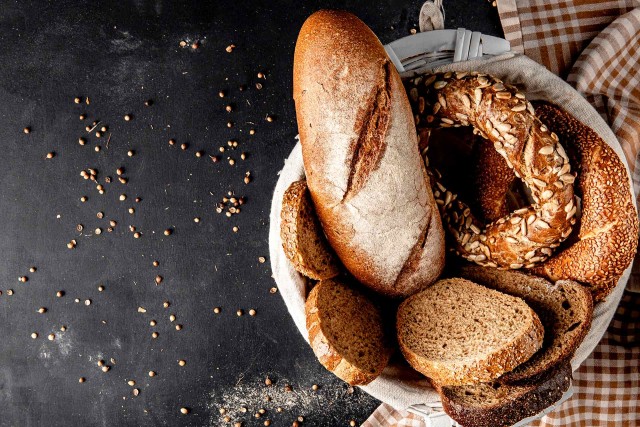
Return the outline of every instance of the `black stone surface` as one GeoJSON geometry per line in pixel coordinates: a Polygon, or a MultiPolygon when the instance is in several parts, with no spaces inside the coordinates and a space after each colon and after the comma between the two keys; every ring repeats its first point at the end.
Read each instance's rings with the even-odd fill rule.
{"type": "MultiPolygon", "coordinates": [[[[291,321],[279,294],[272,294],[267,239],[270,197],[283,161],[293,146],[296,127],[291,90],[292,55],[298,30],[306,17],[322,7],[339,7],[355,12],[387,43],[415,29],[421,1],[337,2],[333,1],[177,2],[137,0],[112,2],[32,1],[0,1],[0,380],[0,426],[225,425],[218,408],[225,407],[232,420],[258,426],[269,418],[273,425],[290,425],[299,415],[305,418],[303,425],[346,426],[351,418],[362,423],[379,402],[357,390],[350,395],[348,387],[321,367],[291,321]],[[214,209],[229,190],[247,199],[240,213],[229,219],[214,209]],[[106,194],[99,195],[93,183],[80,177],[80,170],[94,167],[106,194]],[[109,128],[101,139],[83,129],[96,119],[109,128]],[[199,40],[199,49],[179,48],[180,40],[199,40]],[[230,138],[239,141],[237,150],[218,151],[230,138]],[[186,151],[168,144],[170,137],[189,145],[186,151]],[[127,185],[118,182],[115,169],[124,167],[127,185]],[[255,88],[259,71],[266,73],[262,91],[255,88]],[[128,379],[134,379],[141,394],[134,398],[128,379]],[[73,103],[75,96],[90,97],[90,105],[73,103]],[[111,369],[104,374],[96,361],[104,358],[111,369]],[[129,226],[134,225],[143,235],[135,240],[129,226]],[[109,219],[117,221],[114,232],[107,232],[109,219]],[[252,183],[244,185],[245,171],[251,171],[252,183]],[[268,410],[259,420],[253,417],[259,408],[268,410]],[[72,238],[78,241],[75,250],[65,246],[72,238]],[[275,381],[271,388],[264,385],[266,375],[275,381]],[[165,277],[159,286],[154,283],[156,274],[165,277]],[[224,50],[230,44],[237,46],[231,55],[224,50]],[[208,155],[218,155],[221,162],[213,163],[208,155]],[[88,140],[85,146],[78,145],[80,135],[88,140]],[[181,406],[191,409],[187,416],[180,413],[181,406]],[[175,231],[168,237],[162,233],[167,227],[175,231]],[[123,114],[132,114],[133,120],[124,122],[123,114]],[[258,312],[254,318],[247,314],[252,307],[258,312]],[[224,108],[229,103],[235,110],[229,114],[224,108]],[[245,403],[247,413],[237,411],[245,403]],[[180,368],[177,359],[188,361],[180,368]]],[[[447,28],[462,26],[492,34],[501,34],[496,10],[483,0],[445,2],[447,28]]]]}

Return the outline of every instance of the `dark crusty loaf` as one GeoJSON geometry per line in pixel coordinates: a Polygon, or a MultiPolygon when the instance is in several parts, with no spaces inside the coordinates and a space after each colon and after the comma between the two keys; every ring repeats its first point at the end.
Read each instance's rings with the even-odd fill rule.
{"type": "Polygon", "coordinates": [[[310,15],[301,30],[295,47],[293,93],[307,182],[319,218],[329,241],[344,265],[361,283],[383,294],[396,297],[410,295],[434,282],[444,266],[444,234],[438,210],[418,151],[416,130],[408,100],[399,76],[382,45],[370,29],[356,17],[346,12],[324,10],[310,15]]]}
{"type": "Polygon", "coordinates": [[[565,391],[569,389],[571,382],[571,365],[566,361],[553,370],[550,375],[538,382],[525,385],[507,385],[496,382],[465,386],[453,386],[435,387],[439,391],[445,412],[453,419],[464,427],[508,427],[528,417],[536,415],[559,400],[565,391]]]}
{"type": "Polygon", "coordinates": [[[297,271],[314,280],[323,280],[337,276],[340,272],[337,258],[326,240],[320,224],[315,213],[313,205],[307,189],[306,181],[302,180],[292,183],[285,192],[283,197],[281,215],[281,238],[285,254],[297,271]]]}
{"type": "Polygon", "coordinates": [[[346,382],[352,385],[362,385],[367,384],[380,375],[388,363],[392,350],[385,332],[380,311],[364,294],[338,280],[330,279],[318,283],[312,290],[306,302],[306,323],[311,346],[316,356],[324,367],[346,382]]]}
{"type": "Polygon", "coordinates": [[[412,367],[440,385],[463,385],[494,380],[529,359],[542,345],[544,330],[536,314],[522,299],[507,295],[463,279],[442,279],[425,290],[407,299],[400,305],[397,315],[397,331],[399,345],[406,359],[412,367]]]}
{"type": "Polygon", "coordinates": [[[586,335],[591,325],[593,306],[591,294],[586,288],[574,281],[558,281],[555,285],[544,279],[513,271],[505,271],[466,264],[460,271],[461,276],[490,288],[524,299],[527,303],[538,315],[545,329],[545,337],[542,349],[527,361],[499,378],[500,382],[509,383],[535,382],[548,373],[555,367],[570,359],[586,335]]]}

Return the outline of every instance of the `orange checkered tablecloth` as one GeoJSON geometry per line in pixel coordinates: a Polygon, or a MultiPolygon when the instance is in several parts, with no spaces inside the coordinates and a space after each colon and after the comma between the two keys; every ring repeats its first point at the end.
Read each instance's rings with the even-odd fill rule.
{"type": "MultiPolygon", "coordinates": [[[[512,50],[525,54],[565,79],[589,100],[609,124],[620,142],[632,173],[636,198],[640,189],[640,166],[638,154],[640,150],[640,0],[555,0],[497,0],[497,6],[506,39],[510,41],[512,50]]],[[[531,425],[540,427],[561,426],[567,427],[640,426],[640,294],[630,291],[640,291],[640,262],[636,256],[632,274],[619,307],[602,341],[574,374],[574,395],[555,410],[531,425]]],[[[425,427],[426,423],[420,417],[382,404],[362,426],[369,427],[408,426],[425,427]]]]}

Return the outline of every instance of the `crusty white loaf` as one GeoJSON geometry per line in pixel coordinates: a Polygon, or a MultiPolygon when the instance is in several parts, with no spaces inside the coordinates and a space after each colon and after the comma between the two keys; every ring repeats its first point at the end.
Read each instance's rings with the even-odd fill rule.
{"type": "Polygon", "coordinates": [[[300,32],[295,50],[293,90],[307,181],[319,218],[330,243],[345,266],[360,282],[385,295],[398,297],[412,294],[434,282],[444,266],[444,236],[440,218],[418,150],[416,131],[409,103],[399,76],[378,39],[364,23],[349,13],[338,11],[318,11],[308,18],[300,32]]]}

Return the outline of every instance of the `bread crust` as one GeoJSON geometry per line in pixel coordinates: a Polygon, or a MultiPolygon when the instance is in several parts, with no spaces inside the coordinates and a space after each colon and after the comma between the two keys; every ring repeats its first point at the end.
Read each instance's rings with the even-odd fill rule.
{"type": "Polygon", "coordinates": [[[466,427],[509,427],[523,419],[536,415],[560,399],[565,391],[570,388],[572,375],[570,363],[566,362],[555,369],[545,378],[539,382],[527,385],[513,386],[505,385],[501,386],[499,402],[485,405],[471,404],[460,399],[465,390],[472,392],[478,389],[478,386],[446,387],[435,387],[440,394],[444,410],[455,421],[466,427]]]}
{"type": "Polygon", "coordinates": [[[285,254],[297,271],[313,280],[323,280],[335,277],[340,273],[339,263],[333,251],[326,240],[314,210],[312,202],[308,193],[306,182],[303,180],[292,183],[285,192],[283,197],[281,215],[281,238],[285,254]]]}
{"type": "MultiPolygon", "coordinates": [[[[308,296],[305,306],[306,323],[310,344],[316,356],[322,365],[341,379],[351,385],[366,385],[372,381],[380,375],[388,363],[392,350],[386,343],[371,343],[378,352],[379,362],[375,368],[375,372],[366,371],[345,358],[329,338],[329,332],[325,331],[326,325],[323,321],[323,314],[319,308],[319,297],[324,287],[337,286],[347,286],[334,279],[319,282],[313,289],[308,296]]],[[[378,309],[360,293],[361,303],[369,305],[369,309],[378,309]]],[[[371,326],[383,328],[381,324],[371,326]]]]}
{"type": "MultiPolygon", "coordinates": [[[[520,301],[523,310],[525,310],[531,320],[526,331],[500,349],[490,354],[484,359],[478,360],[471,364],[465,363],[463,359],[436,360],[425,357],[413,350],[407,342],[408,338],[405,324],[414,320],[407,312],[414,299],[422,298],[422,293],[430,291],[426,290],[407,299],[398,308],[397,319],[398,343],[405,358],[411,366],[434,382],[441,385],[459,385],[472,384],[494,380],[529,359],[541,346],[544,334],[544,329],[536,313],[522,301],[520,301]]],[[[469,282],[466,279],[446,279],[446,281],[462,281],[469,282]]],[[[497,291],[486,289],[486,292],[498,294],[497,291]]]]}
{"type": "Polygon", "coordinates": [[[444,265],[444,231],[418,150],[414,124],[407,97],[398,74],[378,39],[362,21],[347,12],[325,10],[313,13],[303,25],[296,45],[294,63],[294,99],[307,182],[318,216],[331,245],[344,265],[360,282],[382,294],[393,297],[407,296],[435,282],[444,265]]]}
{"type": "Polygon", "coordinates": [[[603,300],[613,289],[624,271],[634,259],[638,243],[638,218],[629,184],[629,177],[623,163],[614,151],[591,129],[560,108],[549,103],[537,102],[535,111],[542,121],[563,140],[568,142],[567,146],[570,159],[577,170],[576,191],[582,198],[583,210],[576,239],[572,240],[546,262],[531,270],[535,274],[542,275],[553,280],[565,279],[578,281],[589,286],[595,301],[603,300]]]}

